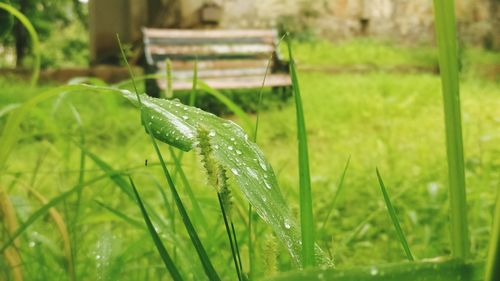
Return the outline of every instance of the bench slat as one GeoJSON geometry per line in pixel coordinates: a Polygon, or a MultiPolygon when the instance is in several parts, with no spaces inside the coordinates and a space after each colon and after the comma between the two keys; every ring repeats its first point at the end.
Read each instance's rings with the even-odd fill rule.
{"type": "MultiPolygon", "coordinates": [[[[250,68],[267,67],[268,63],[268,59],[263,59],[259,60],[206,60],[197,62],[197,66],[198,70],[209,69],[225,69],[246,68],[250,68]]],[[[171,61],[173,71],[184,70],[188,70],[193,71],[195,62],[193,61],[171,61]]],[[[165,71],[165,61],[158,61],[156,64],[157,68],[161,71],[165,71]]]]}
{"type": "Polygon", "coordinates": [[[145,44],[152,45],[198,45],[221,44],[268,44],[270,45],[275,44],[275,37],[240,37],[218,38],[190,37],[191,38],[170,38],[154,37],[150,37],[145,39],[145,44]]]}
{"type": "Polygon", "coordinates": [[[253,54],[204,54],[200,55],[194,54],[165,55],[155,54],[151,55],[151,59],[149,59],[147,55],[148,60],[148,64],[154,65],[154,62],[164,61],[168,58],[172,61],[192,61],[196,60],[200,61],[221,60],[254,60],[269,59],[271,53],[255,53],[253,54]]]}
{"type": "Polygon", "coordinates": [[[185,39],[194,38],[259,38],[266,37],[275,38],[277,35],[277,31],[270,29],[265,29],[233,30],[196,30],[174,29],[164,29],[144,28],[143,33],[146,38],[187,38],[185,39]]]}
{"type": "MultiPolygon", "coordinates": [[[[212,78],[204,79],[203,81],[213,88],[218,89],[242,89],[261,88],[263,80],[263,76],[246,76],[244,77],[230,77],[212,78]]],[[[289,75],[285,74],[271,74],[266,77],[265,83],[265,87],[274,87],[291,86],[291,81],[289,75]]],[[[173,80],[173,90],[190,90],[192,87],[192,81],[188,80],[173,80]]],[[[160,89],[164,90],[166,86],[166,82],[165,79],[158,79],[157,82],[160,89]]]]}
{"type": "Polygon", "coordinates": [[[256,44],[236,44],[232,45],[186,45],[182,46],[176,45],[153,45],[149,46],[149,52],[153,55],[190,55],[194,54],[201,55],[210,55],[233,54],[269,54],[274,51],[274,47],[270,45],[256,44]]]}
{"type": "MultiPolygon", "coordinates": [[[[266,70],[265,66],[260,68],[242,68],[220,69],[210,69],[198,70],[198,78],[229,77],[252,76],[259,76],[264,77],[266,70]]],[[[174,79],[189,79],[193,78],[193,70],[173,70],[174,79]]],[[[159,71],[159,73],[165,73],[164,69],[163,71],[159,71]]]]}

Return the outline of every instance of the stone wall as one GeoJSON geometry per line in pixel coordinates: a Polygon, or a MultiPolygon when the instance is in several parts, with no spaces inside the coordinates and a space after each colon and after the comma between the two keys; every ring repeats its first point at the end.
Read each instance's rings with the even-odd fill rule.
{"type": "MultiPolygon", "coordinates": [[[[225,11],[221,26],[228,28],[249,27],[269,27],[285,23],[294,28],[300,28],[309,29],[317,35],[333,40],[338,40],[358,36],[370,36],[414,42],[429,42],[433,40],[433,21],[434,21],[432,0],[252,0],[225,0],[220,2],[224,5],[225,11]]],[[[462,39],[483,45],[488,39],[499,46],[500,29],[498,23],[499,0],[456,0],[456,6],[457,20],[459,24],[459,29],[462,39]]]]}

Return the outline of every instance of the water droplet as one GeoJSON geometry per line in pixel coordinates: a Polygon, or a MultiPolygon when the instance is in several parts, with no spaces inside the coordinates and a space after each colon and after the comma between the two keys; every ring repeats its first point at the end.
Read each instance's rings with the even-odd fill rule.
{"type": "Polygon", "coordinates": [[[188,108],[187,107],[183,107],[183,110],[187,110],[188,108]]]}
{"type": "Polygon", "coordinates": [[[95,259],[98,260],[100,260],[102,258],[101,255],[96,255],[95,259]]]}
{"type": "Polygon", "coordinates": [[[259,158],[259,164],[261,168],[265,171],[267,171],[267,167],[265,163],[261,160],[259,158]]]}
{"type": "Polygon", "coordinates": [[[189,117],[185,115],[181,117],[185,120],[188,120],[189,118],[189,117]]]}
{"type": "Polygon", "coordinates": [[[209,132],[208,136],[213,137],[216,135],[216,132],[212,130],[212,131],[209,132]]]}
{"type": "Polygon", "coordinates": [[[272,189],[271,185],[266,181],[264,181],[265,187],[270,190],[272,189]]]}
{"type": "Polygon", "coordinates": [[[378,273],[378,269],[376,267],[372,267],[370,270],[370,274],[373,276],[377,275],[378,273]]]}
{"type": "Polygon", "coordinates": [[[235,141],[235,138],[233,137],[230,138],[231,141],[235,141]]]}
{"type": "Polygon", "coordinates": [[[213,145],[214,149],[218,149],[219,147],[219,145],[214,145],[214,147],[213,145]]]}
{"type": "Polygon", "coordinates": [[[239,175],[239,171],[235,168],[231,168],[232,173],[235,175],[239,175]]]}
{"type": "Polygon", "coordinates": [[[233,149],[233,147],[232,146],[228,146],[228,149],[232,151],[233,149]]]}
{"type": "Polygon", "coordinates": [[[30,241],[28,245],[31,249],[32,248],[36,246],[36,242],[32,241],[30,241]]]}
{"type": "Polygon", "coordinates": [[[286,229],[290,229],[291,227],[290,223],[288,219],[285,219],[284,222],[284,226],[286,229]]]}
{"type": "Polygon", "coordinates": [[[240,155],[243,153],[239,150],[236,150],[236,152],[239,156],[240,155]]]}

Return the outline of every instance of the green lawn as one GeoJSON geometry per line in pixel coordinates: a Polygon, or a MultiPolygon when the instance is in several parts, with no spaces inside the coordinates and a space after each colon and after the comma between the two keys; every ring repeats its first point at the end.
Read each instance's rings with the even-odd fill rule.
{"type": "MultiPolygon", "coordinates": [[[[411,248],[418,259],[449,255],[449,235],[443,110],[439,76],[428,74],[327,74],[319,72],[299,72],[309,139],[315,220],[318,244],[334,258],[338,268],[404,260],[405,256],[385,208],[375,172],[378,167],[389,190],[411,248]],[[349,157],[351,158],[343,189],[335,206],[331,206],[340,176],[349,157]]],[[[9,160],[7,171],[1,178],[0,184],[8,193],[20,220],[24,220],[41,205],[27,190],[32,187],[49,199],[77,184],[80,171],[79,129],[71,107],[78,111],[82,121],[86,148],[111,164],[114,168],[131,172],[145,201],[157,211],[161,219],[155,223],[168,249],[177,244],[176,258],[183,273],[195,280],[205,277],[178,216],[172,217],[164,205],[155,182],[164,183],[153,149],[140,123],[138,111],[122,98],[110,94],[76,93],[62,96],[43,103],[23,124],[23,136],[9,160]]],[[[146,230],[103,208],[99,202],[143,224],[138,207],[121,193],[111,181],[103,180],[85,189],[79,205],[75,195],[56,207],[65,219],[76,254],[76,269],[80,280],[168,280],[165,270],[146,230]],[[79,214],[75,220],[77,206],[79,214]]],[[[500,83],[465,74],[461,83],[463,124],[472,254],[474,258],[485,258],[496,190],[500,182],[500,83]]],[[[284,105],[262,112],[258,142],[277,174],[280,186],[294,212],[298,214],[298,182],[295,108],[290,100],[284,105]]],[[[197,155],[188,152],[183,163],[198,200],[209,222],[210,232],[196,225],[218,272],[226,280],[235,278],[230,252],[215,193],[207,186],[197,155]]],[[[21,250],[26,280],[66,280],[61,239],[49,216],[36,222],[21,238],[21,250]]],[[[430,64],[434,59],[432,51],[425,49],[400,53],[392,47],[363,48],[362,43],[353,43],[352,50],[333,49],[330,55],[325,42],[317,46],[301,45],[297,46],[297,59],[304,64],[358,63],[356,55],[366,58],[366,63],[377,63],[380,56],[388,57],[381,65],[397,65],[430,64]],[[322,51],[310,52],[313,47],[322,51]]],[[[274,260],[281,272],[293,267],[287,253],[263,222],[256,223],[257,277],[274,273],[274,260]]],[[[24,82],[1,78],[0,110],[12,103],[20,102],[51,86],[30,89],[24,82]]],[[[245,224],[247,205],[234,189],[236,215],[235,219],[245,272],[248,268],[247,258],[248,248],[245,224]]],[[[86,181],[101,173],[88,157],[84,168],[86,181]]],[[[185,202],[189,202],[183,185],[178,181],[179,189],[185,202]]],[[[0,277],[7,269],[6,263],[0,259],[0,277]]],[[[481,53],[479,61],[489,61],[490,53],[481,53]]],[[[0,119],[0,127],[4,125],[6,118],[4,114],[0,119]]],[[[164,155],[168,155],[168,148],[162,144],[164,155]]]]}

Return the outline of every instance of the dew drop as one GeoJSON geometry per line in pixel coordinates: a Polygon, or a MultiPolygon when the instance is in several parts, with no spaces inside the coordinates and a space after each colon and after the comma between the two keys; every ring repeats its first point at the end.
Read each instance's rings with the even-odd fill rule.
{"type": "Polygon", "coordinates": [[[231,152],[233,149],[233,147],[232,146],[228,146],[228,148],[231,152]]]}
{"type": "Polygon", "coordinates": [[[243,153],[239,150],[236,150],[236,154],[241,155],[243,153]]]}
{"type": "Polygon", "coordinates": [[[28,245],[31,249],[32,248],[36,246],[36,242],[32,241],[30,241],[28,245]]]}
{"type": "Polygon", "coordinates": [[[219,147],[219,145],[214,145],[214,147],[213,145],[214,149],[218,149],[219,147]]]}
{"type": "Polygon", "coordinates": [[[230,138],[231,141],[235,141],[235,138],[233,137],[230,138]]]}
{"type": "Polygon", "coordinates": [[[101,258],[101,255],[96,255],[95,259],[98,260],[102,259],[101,258]]]}
{"type": "Polygon", "coordinates": [[[216,135],[216,132],[212,130],[212,131],[209,132],[208,136],[213,137],[216,135]]]}
{"type": "Polygon", "coordinates": [[[376,267],[372,267],[370,270],[370,274],[373,276],[377,275],[378,273],[378,269],[376,267]]]}
{"type": "Polygon", "coordinates": [[[235,175],[239,175],[239,173],[237,169],[235,168],[231,168],[232,173],[235,175]]]}
{"type": "Polygon", "coordinates": [[[181,117],[185,120],[188,120],[189,118],[189,117],[185,115],[181,117]]]}
{"type": "Polygon", "coordinates": [[[290,223],[288,219],[285,219],[284,222],[284,226],[286,229],[290,229],[291,227],[290,223]]]}
{"type": "Polygon", "coordinates": [[[263,161],[259,160],[259,164],[261,168],[265,171],[267,171],[267,167],[265,163],[263,161]]]}
{"type": "Polygon", "coordinates": [[[265,187],[270,190],[272,189],[271,185],[266,181],[264,181],[265,187]]]}

